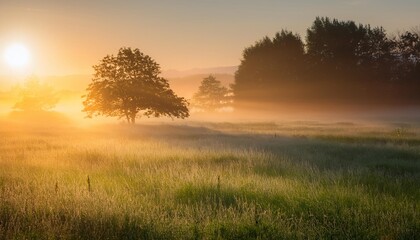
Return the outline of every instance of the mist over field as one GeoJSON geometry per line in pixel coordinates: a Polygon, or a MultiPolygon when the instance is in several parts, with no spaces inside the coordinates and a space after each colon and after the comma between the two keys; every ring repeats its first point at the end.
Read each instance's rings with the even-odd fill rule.
{"type": "Polygon", "coordinates": [[[176,1],[83,1],[1,0],[0,9],[0,239],[382,239],[420,239],[420,28],[418,20],[420,2],[406,0],[394,1],[307,1],[250,0],[176,1]]]}
{"type": "MultiPolygon", "coordinates": [[[[276,103],[277,104],[248,102],[244,104],[249,108],[247,110],[237,109],[233,112],[216,112],[210,113],[200,112],[192,114],[188,121],[244,122],[250,122],[254,121],[263,122],[290,121],[298,121],[303,119],[311,121],[325,121],[329,122],[340,121],[351,121],[362,122],[366,121],[379,122],[397,122],[402,121],[415,122],[420,120],[420,107],[415,105],[399,106],[371,106],[362,104],[354,105],[349,103],[338,105],[330,101],[325,101],[322,105],[296,101],[276,103]]],[[[60,94],[59,101],[53,110],[57,114],[62,114],[64,118],[72,119],[74,124],[91,123],[95,123],[96,119],[86,119],[81,110],[83,106],[81,102],[82,97],[85,93],[86,87],[92,76],[88,75],[74,75],[72,76],[53,76],[42,78],[42,81],[51,86],[60,94]]],[[[190,100],[198,89],[201,80],[212,73],[206,74],[188,75],[180,77],[169,78],[169,82],[171,86],[178,95],[190,100]]],[[[4,84],[0,93],[1,105],[0,116],[3,118],[7,118],[13,110],[14,105],[18,99],[17,87],[22,85],[24,81],[11,83],[2,78],[4,84]]],[[[234,75],[227,73],[220,73],[218,74],[213,74],[223,85],[227,87],[234,82],[234,75]]],[[[173,122],[180,123],[175,119],[150,119],[144,118],[140,121],[153,122],[173,122]]],[[[115,122],[113,119],[108,121],[115,122]]]]}

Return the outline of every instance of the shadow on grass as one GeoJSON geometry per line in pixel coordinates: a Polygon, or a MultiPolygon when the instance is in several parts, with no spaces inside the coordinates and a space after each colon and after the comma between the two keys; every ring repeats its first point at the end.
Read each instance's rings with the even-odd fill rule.
{"type": "Polygon", "coordinates": [[[288,193],[276,193],[262,192],[245,188],[239,188],[223,187],[208,185],[199,185],[187,184],[179,189],[176,194],[176,198],[179,203],[186,204],[206,204],[218,208],[242,208],[242,203],[247,203],[256,205],[266,209],[277,209],[284,213],[292,214],[311,213],[316,214],[317,212],[322,215],[327,212],[334,214],[342,208],[361,207],[362,205],[361,201],[356,195],[350,194],[338,194],[334,191],[321,191],[310,198],[306,197],[295,191],[288,193]]]}
{"type": "Polygon", "coordinates": [[[108,135],[110,135],[132,139],[154,138],[162,140],[180,139],[193,140],[200,138],[211,136],[215,136],[226,135],[221,132],[204,127],[200,127],[183,125],[159,124],[141,125],[131,125],[127,124],[113,125],[106,124],[104,125],[99,125],[93,129],[99,132],[108,135]]]}
{"type": "MultiPolygon", "coordinates": [[[[292,160],[296,163],[304,163],[312,166],[319,170],[325,170],[360,169],[382,164],[392,164],[389,166],[399,166],[403,165],[408,166],[392,172],[388,169],[387,173],[398,174],[414,173],[408,168],[412,167],[417,168],[420,163],[420,152],[411,149],[388,146],[362,145],[356,145],[331,142],[326,142],[313,140],[295,139],[294,141],[281,145],[273,145],[263,148],[267,152],[271,153],[275,156],[281,156],[284,158],[292,160]]],[[[276,163],[272,161],[272,165],[266,166],[270,168],[276,167],[276,163]]],[[[384,170],[379,168],[376,170],[384,170]]]]}
{"type": "Polygon", "coordinates": [[[274,196],[269,196],[255,192],[249,191],[245,189],[222,188],[217,186],[207,185],[198,185],[188,184],[178,190],[176,194],[176,198],[179,203],[188,204],[202,204],[200,203],[208,204],[216,208],[221,207],[233,207],[238,208],[240,202],[246,202],[257,203],[266,207],[271,206],[286,208],[290,207],[288,202],[285,197],[280,195],[274,196]]]}
{"type": "Polygon", "coordinates": [[[390,144],[398,145],[419,146],[420,144],[420,138],[414,138],[415,134],[407,135],[410,137],[396,137],[391,135],[389,136],[359,136],[325,135],[318,135],[312,136],[313,138],[331,142],[345,143],[352,144],[377,144],[381,145],[390,144]]]}
{"type": "Polygon", "coordinates": [[[268,147],[264,150],[271,153],[275,156],[280,156],[260,162],[253,167],[254,173],[266,177],[284,177],[294,179],[301,181],[317,181],[327,186],[339,183],[344,186],[350,187],[359,186],[363,187],[367,192],[374,194],[386,194],[395,197],[420,197],[420,153],[410,148],[403,148],[388,146],[379,146],[373,145],[369,146],[317,141],[315,140],[295,140],[287,144],[268,147]]]}
{"type": "MultiPolygon", "coordinates": [[[[218,231],[217,235],[227,239],[242,238],[246,239],[259,238],[274,238],[278,239],[297,238],[310,235],[320,238],[373,239],[383,237],[387,233],[372,231],[372,225],[385,226],[389,221],[388,216],[384,216],[380,206],[374,207],[368,205],[360,196],[349,191],[335,191],[323,190],[311,196],[302,195],[298,193],[284,194],[272,194],[265,192],[258,192],[247,189],[238,189],[206,185],[195,185],[189,184],[177,190],[176,197],[178,203],[190,206],[200,206],[205,205],[210,206],[214,213],[214,218],[218,218],[218,213],[231,209],[243,214],[251,214],[250,219],[254,219],[256,223],[245,222],[239,223],[222,222],[213,227],[218,231]],[[278,217],[277,222],[265,221],[263,212],[271,211],[276,213],[278,217]]],[[[412,218],[412,212],[398,212],[399,219],[393,219],[397,221],[408,220],[404,226],[399,228],[395,236],[389,235],[390,238],[410,239],[416,235],[416,222],[412,218]]]]}
{"type": "Polygon", "coordinates": [[[124,216],[116,215],[111,216],[95,215],[89,215],[84,212],[74,213],[62,211],[53,211],[40,209],[36,210],[32,209],[27,213],[22,213],[12,206],[4,204],[0,209],[0,239],[178,239],[182,235],[175,232],[173,228],[151,222],[145,222],[144,220],[131,217],[128,215],[124,216]],[[42,218],[43,222],[36,221],[38,218],[42,218]]]}
{"type": "Polygon", "coordinates": [[[177,238],[171,230],[170,228],[162,228],[151,223],[142,223],[126,216],[123,220],[118,216],[111,216],[105,218],[97,219],[86,217],[81,218],[71,231],[76,236],[81,239],[175,239],[177,238]]]}

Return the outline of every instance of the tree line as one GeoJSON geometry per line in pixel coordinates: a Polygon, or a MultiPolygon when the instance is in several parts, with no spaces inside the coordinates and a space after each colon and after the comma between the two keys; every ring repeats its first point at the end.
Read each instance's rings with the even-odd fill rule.
{"type": "MultiPolygon", "coordinates": [[[[420,31],[406,31],[394,37],[388,36],[384,28],[358,24],[353,21],[342,21],[319,16],[307,30],[305,43],[298,34],[284,30],[277,33],[273,38],[265,37],[243,51],[243,58],[235,76],[235,82],[228,89],[211,75],[203,79],[199,88],[192,100],[193,106],[205,111],[217,111],[235,103],[235,108],[246,108],[255,104],[265,104],[271,106],[278,104],[308,103],[313,104],[340,104],[397,106],[404,105],[420,105],[420,31]]],[[[114,55],[107,55],[94,66],[94,75],[83,98],[84,112],[90,117],[99,115],[122,118],[133,124],[139,116],[154,117],[167,116],[173,118],[185,118],[189,116],[189,102],[184,98],[177,96],[171,88],[167,79],[161,77],[160,66],[149,56],[136,49],[123,47],[114,55]]],[[[57,95],[49,86],[40,84],[36,79],[28,82],[21,91],[21,99],[13,108],[32,111],[52,108],[58,101],[57,95]]]]}
{"type": "Polygon", "coordinates": [[[335,103],[386,105],[415,104],[420,103],[420,42],[419,33],[414,31],[407,31],[394,37],[388,36],[384,28],[361,24],[357,24],[353,21],[342,21],[319,16],[307,30],[304,42],[299,35],[285,30],[278,33],[272,38],[266,37],[244,50],[242,60],[238,70],[235,75],[235,82],[232,86],[236,104],[243,106],[250,102],[271,103],[287,103],[299,101],[303,102],[320,103],[326,102],[335,103]]]}

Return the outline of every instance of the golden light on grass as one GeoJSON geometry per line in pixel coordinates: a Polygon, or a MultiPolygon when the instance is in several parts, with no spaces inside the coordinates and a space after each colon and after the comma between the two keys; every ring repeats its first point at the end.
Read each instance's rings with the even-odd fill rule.
{"type": "Polygon", "coordinates": [[[7,65],[15,69],[21,69],[25,67],[29,64],[30,60],[30,55],[29,51],[25,45],[19,43],[15,43],[10,45],[5,49],[4,54],[4,60],[7,65]]]}

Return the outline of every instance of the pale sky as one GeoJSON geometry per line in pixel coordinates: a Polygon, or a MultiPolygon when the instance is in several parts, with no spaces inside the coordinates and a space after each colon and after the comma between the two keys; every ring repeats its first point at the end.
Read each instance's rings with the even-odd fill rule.
{"type": "Polygon", "coordinates": [[[121,46],[128,46],[139,49],[156,60],[164,70],[175,69],[182,70],[196,68],[239,65],[243,49],[266,35],[272,36],[283,28],[299,33],[304,39],[306,29],[310,27],[316,16],[326,16],[343,20],[353,20],[359,23],[382,26],[391,34],[401,30],[406,30],[420,25],[420,0],[336,0],[296,0],[292,1],[274,0],[141,0],[134,1],[110,0],[30,0],[26,1],[12,0],[0,0],[0,50],[1,54],[0,75],[7,75],[22,72],[26,74],[49,75],[84,74],[92,73],[92,66],[106,55],[116,53],[121,46]],[[23,69],[12,69],[3,60],[3,52],[13,43],[19,43],[27,47],[30,54],[30,63],[23,69]]]}

